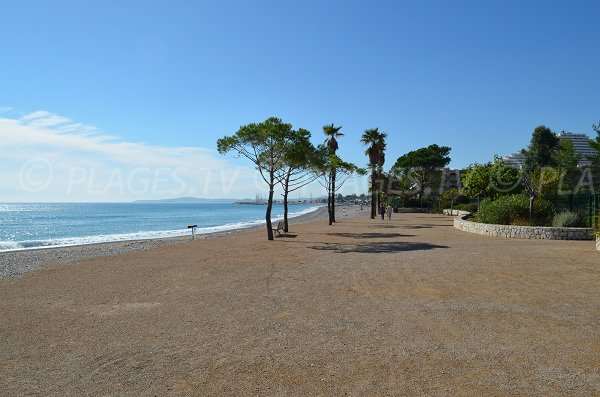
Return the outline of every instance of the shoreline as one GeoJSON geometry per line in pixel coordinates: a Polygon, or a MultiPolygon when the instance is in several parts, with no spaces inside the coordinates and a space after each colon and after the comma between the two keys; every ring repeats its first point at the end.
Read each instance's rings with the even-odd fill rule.
{"type": "MultiPolygon", "coordinates": [[[[67,246],[35,248],[0,252],[0,280],[10,278],[17,278],[45,267],[86,259],[124,254],[130,252],[148,250],[167,245],[182,244],[191,240],[191,236],[168,237],[138,240],[117,241],[67,246]]],[[[195,240],[218,238],[234,234],[246,232],[254,232],[265,228],[265,224],[255,226],[195,235],[195,240]]],[[[314,211],[291,218],[292,225],[316,222],[327,218],[327,207],[321,207],[314,211]]],[[[361,216],[361,211],[352,205],[338,206],[340,210],[338,216],[361,216]],[[343,212],[344,208],[356,209],[353,211],[343,212]]]]}

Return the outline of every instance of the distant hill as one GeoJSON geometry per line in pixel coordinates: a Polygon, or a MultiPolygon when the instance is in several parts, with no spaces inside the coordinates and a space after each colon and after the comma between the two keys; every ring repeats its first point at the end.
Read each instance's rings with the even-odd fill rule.
{"type": "Polygon", "coordinates": [[[209,199],[190,197],[182,197],[178,198],[174,198],[153,200],[137,200],[133,203],[180,203],[184,204],[205,203],[232,203],[236,200],[230,199],[209,199]]]}

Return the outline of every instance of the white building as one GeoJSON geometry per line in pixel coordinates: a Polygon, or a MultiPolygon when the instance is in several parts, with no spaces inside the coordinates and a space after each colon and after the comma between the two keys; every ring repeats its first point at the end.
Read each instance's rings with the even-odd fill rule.
{"type": "MultiPolygon", "coordinates": [[[[590,138],[585,134],[581,134],[563,131],[557,135],[560,140],[566,139],[572,142],[575,152],[581,155],[581,159],[578,165],[580,167],[589,166],[591,163],[588,158],[597,154],[595,150],[589,146],[589,142],[590,138]]],[[[505,164],[520,168],[525,165],[525,155],[520,151],[504,157],[502,159],[505,164]]]]}
{"type": "Polygon", "coordinates": [[[579,167],[591,165],[591,161],[587,158],[594,156],[598,154],[595,149],[591,148],[589,145],[589,141],[590,139],[587,135],[568,132],[561,132],[558,136],[561,140],[565,139],[571,141],[576,153],[581,154],[581,159],[578,165],[579,167]]]}
{"type": "Polygon", "coordinates": [[[524,166],[525,162],[525,155],[519,151],[508,156],[503,157],[502,160],[506,165],[511,166],[518,168],[522,168],[524,166]]]}

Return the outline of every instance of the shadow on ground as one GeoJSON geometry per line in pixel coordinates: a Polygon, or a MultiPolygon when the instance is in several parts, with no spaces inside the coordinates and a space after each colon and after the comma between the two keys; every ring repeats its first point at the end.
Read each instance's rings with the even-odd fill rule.
{"type": "Polygon", "coordinates": [[[410,229],[425,229],[443,227],[453,227],[453,225],[430,224],[429,224],[421,224],[417,225],[404,225],[400,226],[403,228],[410,229]]]}
{"type": "Polygon", "coordinates": [[[395,233],[327,233],[327,235],[334,236],[352,238],[387,238],[408,237],[415,237],[415,235],[395,233]]]}
{"type": "Polygon", "coordinates": [[[331,251],[339,253],[390,253],[410,251],[418,251],[435,249],[440,248],[450,248],[447,246],[425,243],[409,242],[382,242],[381,243],[355,244],[324,243],[324,245],[312,246],[311,248],[316,250],[331,251]]]}

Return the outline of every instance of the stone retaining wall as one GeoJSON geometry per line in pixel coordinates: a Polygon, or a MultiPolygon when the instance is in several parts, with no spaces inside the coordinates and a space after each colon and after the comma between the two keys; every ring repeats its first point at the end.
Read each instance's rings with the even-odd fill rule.
{"type": "Polygon", "coordinates": [[[470,213],[471,212],[461,210],[457,210],[443,209],[443,213],[444,215],[459,216],[469,215],[470,213]]]}
{"type": "MultiPolygon", "coordinates": [[[[467,216],[459,216],[454,219],[454,227],[463,231],[493,237],[528,239],[543,239],[566,240],[595,240],[594,231],[590,228],[565,228],[545,227],[523,226],[504,225],[488,224],[474,222],[464,219],[467,216]]],[[[600,249],[598,241],[595,246],[600,249]]]]}

